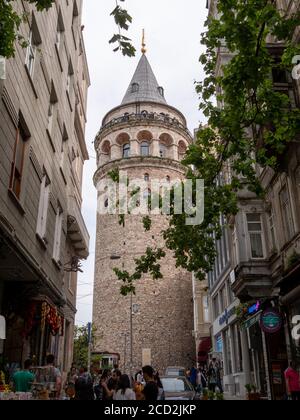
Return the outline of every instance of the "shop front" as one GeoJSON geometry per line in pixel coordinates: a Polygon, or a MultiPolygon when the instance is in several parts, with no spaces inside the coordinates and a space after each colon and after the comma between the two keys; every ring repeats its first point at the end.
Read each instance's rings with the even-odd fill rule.
{"type": "Polygon", "coordinates": [[[232,396],[243,397],[245,396],[245,389],[246,379],[244,371],[246,363],[248,359],[246,340],[245,336],[241,332],[236,313],[236,309],[239,303],[237,300],[231,305],[225,311],[213,324],[214,350],[212,356],[221,355],[221,359],[223,367],[223,385],[225,393],[227,393],[232,396]]]}
{"type": "Polygon", "coordinates": [[[272,306],[270,302],[266,301],[263,302],[259,301],[253,304],[251,303],[246,308],[244,316],[244,321],[241,325],[241,330],[246,332],[248,341],[248,345],[250,356],[250,380],[249,384],[260,393],[261,398],[272,400],[282,400],[286,392],[284,374],[286,368],[288,363],[287,358],[284,323],[284,318],[282,313],[278,307],[272,306]]]}

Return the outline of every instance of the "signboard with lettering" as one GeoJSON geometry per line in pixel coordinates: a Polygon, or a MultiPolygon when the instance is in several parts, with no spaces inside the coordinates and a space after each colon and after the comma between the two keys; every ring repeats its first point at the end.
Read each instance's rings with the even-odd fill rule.
{"type": "Polygon", "coordinates": [[[280,313],[278,310],[271,308],[273,309],[268,309],[264,311],[261,315],[260,324],[262,330],[266,333],[270,334],[277,333],[281,329],[283,321],[280,313]]]}

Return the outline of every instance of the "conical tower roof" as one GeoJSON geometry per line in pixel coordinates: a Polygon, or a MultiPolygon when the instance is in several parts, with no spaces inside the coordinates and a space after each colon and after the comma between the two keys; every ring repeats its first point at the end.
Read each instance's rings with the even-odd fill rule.
{"type": "Polygon", "coordinates": [[[164,92],[163,88],[159,86],[155,76],[147,58],[145,54],[143,54],[139,62],[136,70],[130,84],[124,97],[121,105],[123,105],[135,102],[153,102],[157,103],[168,104],[167,103],[164,97],[164,92]]]}

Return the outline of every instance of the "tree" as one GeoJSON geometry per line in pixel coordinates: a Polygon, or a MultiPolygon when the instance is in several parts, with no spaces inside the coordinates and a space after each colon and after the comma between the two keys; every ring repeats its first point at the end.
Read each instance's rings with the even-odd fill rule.
{"type": "MultiPolygon", "coordinates": [[[[19,29],[22,22],[26,18],[26,14],[19,15],[15,10],[13,6],[13,0],[0,0],[0,56],[7,58],[7,59],[13,57],[15,52],[15,44],[17,40],[25,47],[26,43],[23,38],[19,33],[19,29]]],[[[132,45],[130,39],[121,34],[121,30],[128,30],[129,25],[133,20],[126,10],[121,7],[118,2],[111,14],[114,18],[119,30],[119,33],[114,35],[109,42],[119,44],[113,51],[121,51],[126,56],[133,56],[135,53],[135,49],[132,45]]],[[[23,0],[29,3],[34,4],[37,10],[40,11],[49,10],[52,6],[55,0],[23,0]]]]}
{"type": "MultiPolygon", "coordinates": [[[[87,367],[88,363],[88,349],[89,345],[88,340],[88,327],[86,326],[79,327],[75,325],[74,334],[74,348],[73,363],[78,367],[87,367]]],[[[92,330],[92,345],[96,344],[95,343],[96,337],[96,329],[93,325],[92,330]]]]}
{"type": "MultiPolygon", "coordinates": [[[[171,214],[169,226],[163,233],[167,248],[173,251],[177,266],[194,273],[200,281],[212,270],[216,257],[215,240],[222,236],[221,215],[228,217],[238,212],[238,192],[246,188],[258,197],[263,197],[264,193],[258,176],[257,165],[263,168],[270,167],[277,171],[283,171],[284,156],[290,144],[300,134],[300,109],[295,107],[287,95],[274,89],[271,75],[277,73],[291,73],[293,57],[300,52],[299,46],[292,40],[296,27],[300,25],[300,15],[298,11],[290,17],[276,7],[276,0],[218,0],[218,18],[209,17],[206,23],[207,31],[202,36],[202,42],[206,47],[206,53],[199,57],[207,75],[202,82],[196,83],[196,89],[200,96],[200,107],[208,120],[208,126],[199,130],[197,140],[189,149],[184,162],[187,168],[187,177],[195,183],[197,179],[205,179],[205,213],[204,222],[199,226],[187,226],[185,222],[186,214],[175,215],[173,209],[174,202],[171,202],[171,214]],[[230,62],[223,66],[221,75],[216,75],[217,50],[225,46],[232,57],[230,62]],[[268,45],[268,39],[271,35],[281,47],[280,54],[274,55],[268,45]],[[232,171],[232,178],[225,181],[222,177],[222,173],[229,164],[232,171]]],[[[128,285],[128,293],[134,290],[133,280],[139,277],[139,267],[144,257],[136,262],[136,270],[131,274],[119,270],[115,271],[119,280],[123,282],[121,291],[123,295],[128,285]]],[[[144,265],[143,272],[151,273],[151,266],[148,271],[144,265]]],[[[161,278],[156,266],[156,278],[161,278]]]]}

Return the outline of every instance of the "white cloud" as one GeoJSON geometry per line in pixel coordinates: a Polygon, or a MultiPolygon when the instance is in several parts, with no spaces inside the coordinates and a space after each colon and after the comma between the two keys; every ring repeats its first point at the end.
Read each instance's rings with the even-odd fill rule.
{"type": "Polygon", "coordinates": [[[90,254],[88,261],[84,263],[84,274],[79,275],[77,324],[82,324],[92,320],[92,301],[94,266],[94,251],[96,224],[96,193],[92,180],[96,167],[95,154],[92,143],[101,125],[102,118],[111,109],[120,104],[132,77],[140,57],[141,40],[142,28],[146,30],[147,55],[158,81],[165,89],[166,98],[169,104],[178,108],[186,117],[191,131],[198,126],[203,117],[198,109],[199,102],[194,89],[194,81],[203,79],[203,73],[198,60],[204,48],[200,44],[200,34],[204,31],[203,26],[207,13],[205,0],[127,0],[123,3],[133,18],[133,23],[128,34],[132,39],[137,49],[137,56],[133,58],[125,58],[119,53],[113,53],[113,47],[107,42],[116,30],[113,19],[109,14],[115,6],[115,0],[85,0],[83,14],[84,34],[92,85],[89,91],[88,114],[88,121],[86,133],[86,142],[92,159],[85,164],[83,192],[83,211],[87,226],[91,235],[90,254]],[[87,294],[91,296],[81,298],[87,294]]]}

